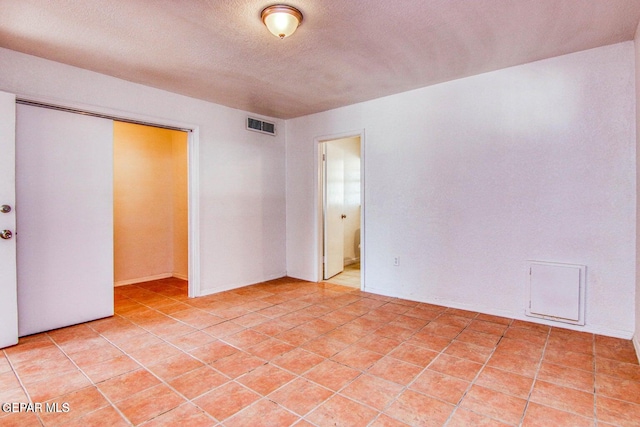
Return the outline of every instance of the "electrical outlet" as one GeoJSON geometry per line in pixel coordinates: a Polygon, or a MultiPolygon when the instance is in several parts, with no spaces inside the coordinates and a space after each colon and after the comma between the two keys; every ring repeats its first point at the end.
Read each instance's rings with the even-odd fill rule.
{"type": "Polygon", "coordinates": [[[393,265],[395,266],[399,266],[400,264],[400,258],[398,257],[394,257],[393,261],[393,265]]]}

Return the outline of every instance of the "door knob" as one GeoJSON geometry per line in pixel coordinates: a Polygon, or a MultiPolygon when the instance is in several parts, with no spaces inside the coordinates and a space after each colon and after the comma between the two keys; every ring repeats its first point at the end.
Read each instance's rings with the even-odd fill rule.
{"type": "Polygon", "coordinates": [[[1,206],[0,207],[0,212],[4,213],[8,213],[11,212],[12,209],[11,206],[7,205],[3,205],[1,206]]]}
{"type": "Polygon", "coordinates": [[[343,219],[345,219],[347,216],[344,214],[342,214],[341,217],[343,219]]]}
{"type": "Polygon", "coordinates": [[[2,230],[4,231],[0,232],[0,238],[7,240],[12,238],[13,235],[11,231],[9,230],[2,230]]]}

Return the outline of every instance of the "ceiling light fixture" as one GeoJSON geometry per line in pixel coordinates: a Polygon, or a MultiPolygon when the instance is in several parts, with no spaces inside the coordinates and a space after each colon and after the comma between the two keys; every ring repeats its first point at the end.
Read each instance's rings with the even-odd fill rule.
{"type": "Polygon", "coordinates": [[[301,23],[303,19],[302,13],[296,8],[286,5],[273,5],[264,9],[261,14],[262,21],[272,34],[281,39],[289,36],[294,33],[297,28],[301,23]]]}

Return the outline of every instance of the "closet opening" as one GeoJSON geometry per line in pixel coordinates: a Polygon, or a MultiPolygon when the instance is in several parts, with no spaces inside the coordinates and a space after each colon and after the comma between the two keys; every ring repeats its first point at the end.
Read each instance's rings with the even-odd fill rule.
{"type": "Polygon", "coordinates": [[[188,132],[138,124],[114,121],[114,180],[113,197],[114,239],[114,286],[119,287],[133,284],[158,290],[167,296],[188,297],[189,268],[188,132]]]}
{"type": "Polygon", "coordinates": [[[154,280],[173,281],[167,294],[158,296],[158,300],[168,300],[165,295],[179,301],[199,296],[199,268],[198,167],[199,139],[198,128],[174,122],[167,125],[151,123],[141,116],[109,110],[93,111],[15,98],[15,147],[16,229],[20,230],[20,240],[16,239],[16,302],[18,317],[18,336],[24,336],[111,316],[114,312],[114,298],[121,294],[115,286],[154,280]],[[170,132],[158,138],[171,143],[163,148],[148,145],[158,139],[153,132],[170,132]],[[114,157],[127,152],[143,155],[126,157],[124,162],[114,161],[114,157]],[[142,143],[131,142],[134,135],[142,136],[142,143]],[[127,144],[119,145],[120,135],[125,135],[127,144]],[[133,200],[133,204],[119,203],[127,198],[133,200]],[[160,159],[158,165],[149,161],[160,159]],[[114,214],[118,221],[114,228],[114,214]]]}

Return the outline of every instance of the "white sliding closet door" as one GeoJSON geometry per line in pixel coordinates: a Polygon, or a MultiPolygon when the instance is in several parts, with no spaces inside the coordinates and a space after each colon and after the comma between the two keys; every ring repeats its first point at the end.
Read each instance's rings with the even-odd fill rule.
{"type": "Polygon", "coordinates": [[[16,122],[16,185],[18,301],[19,335],[23,336],[113,315],[113,124],[111,120],[31,106],[18,105],[16,122]]]}

